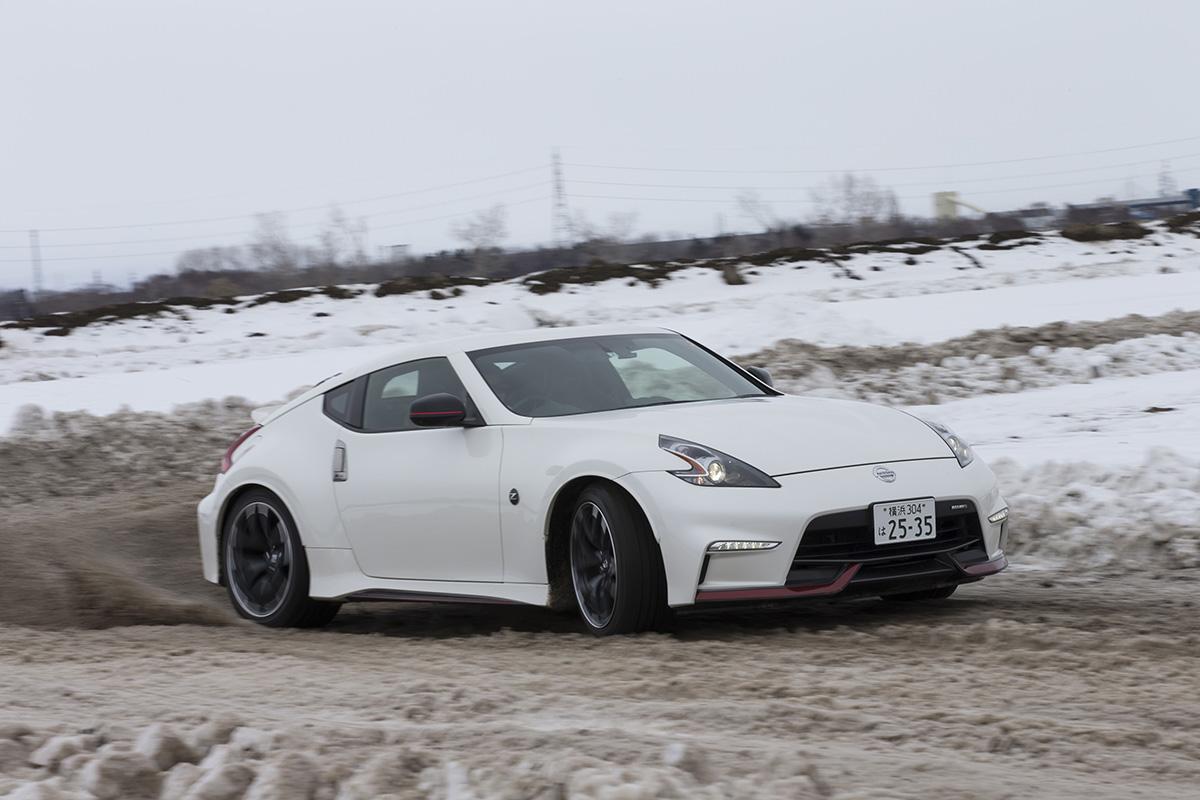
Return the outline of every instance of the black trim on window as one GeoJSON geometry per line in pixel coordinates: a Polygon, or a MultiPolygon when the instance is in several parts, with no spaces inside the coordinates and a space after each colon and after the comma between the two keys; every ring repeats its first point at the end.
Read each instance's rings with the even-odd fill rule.
{"type": "Polygon", "coordinates": [[[323,400],[323,413],[328,417],[342,426],[352,430],[361,430],[366,383],[366,376],[361,376],[354,380],[334,388],[324,393],[323,400]],[[347,407],[345,413],[340,413],[334,408],[334,404],[340,396],[347,396],[347,407]]]}
{"type": "MultiPolygon", "coordinates": [[[[387,366],[359,377],[356,381],[359,385],[355,402],[357,417],[354,429],[362,433],[403,433],[427,430],[436,430],[440,428],[407,427],[366,427],[365,411],[369,382],[372,377],[402,367],[415,367],[426,362],[443,362],[457,382],[468,414],[460,427],[469,428],[486,426],[486,422],[458,373],[453,363],[445,356],[430,356],[387,366]]],[[[415,400],[426,395],[418,395],[415,400]]]]}
{"type": "Polygon", "coordinates": [[[757,387],[761,388],[767,396],[781,396],[785,393],[761,381],[745,368],[714,351],[692,338],[676,331],[671,331],[690,342],[732,368],[737,372],[746,377],[757,387]]]}

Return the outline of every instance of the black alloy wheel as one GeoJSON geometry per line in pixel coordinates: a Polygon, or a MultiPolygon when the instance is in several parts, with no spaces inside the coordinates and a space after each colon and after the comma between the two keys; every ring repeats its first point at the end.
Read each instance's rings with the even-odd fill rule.
{"type": "Polygon", "coordinates": [[[223,533],[222,574],[232,605],[241,616],[270,627],[320,627],[331,621],[341,607],[338,601],[312,599],[309,595],[309,571],[307,557],[291,513],[277,496],[265,489],[255,488],[239,496],[227,514],[223,533]]]}
{"type": "Polygon", "coordinates": [[[632,633],[660,627],[668,618],[667,588],[661,553],[645,516],[630,496],[610,483],[598,482],[585,488],[576,499],[569,527],[569,572],[578,608],[587,629],[597,635],[632,633]]]}
{"type": "Polygon", "coordinates": [[[611,621],[615,607],[618,587],[617,558],[609,524],[599,506],[590,501],[581,503],[576,509],[571,526],[571,567],[577,602],[586,621],[593,629],[603,629],[611,621]]]}
{"type": "Polygon", "coordinates": [[[236,598],[240,608],[253,618],[265,618],[278,611],[285,599],[292,579],[294,558],[288,528],[278,511],[267,503],[259,501],[245,505],[234,520],[227,541],[230,587],[236,598]]]}

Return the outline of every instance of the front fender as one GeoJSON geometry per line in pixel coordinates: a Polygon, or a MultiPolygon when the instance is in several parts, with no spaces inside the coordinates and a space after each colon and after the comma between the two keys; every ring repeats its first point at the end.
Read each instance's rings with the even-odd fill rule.
{"type": "Polygon", "coordinates": [[[675,463],[675,459],[657,448],[657,440],[636,432],[616,432],[606,429],[571,426],[569,435],[562,425],[540,425],[536,422],[530,425],[504,426],[504,449],[498,490],[501,498],[500,518],[506,582],[548,583],[545,545],[550,523],[550,512],[557,497],[568,484],[581,478],[592,477],[619,483],[621,477],[635,469],[662,469],[675,463]],[[519,496],[518,503],[512,503],[508,497],[514,488],[519,496]]]}

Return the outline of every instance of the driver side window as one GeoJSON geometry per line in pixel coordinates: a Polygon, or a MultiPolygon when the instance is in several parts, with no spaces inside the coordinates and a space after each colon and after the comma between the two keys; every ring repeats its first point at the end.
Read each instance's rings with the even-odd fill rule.
{"type": "Polygon", "coordinates": [[[367,379],[363,417],[363,429],[367,432],[401,431],[418,429],[409,418],[410,406],[418,398],[437,393],[449,393],[462,399],[468,410],[468,420],[478,419],[478,413],[447,358],[437,357],[410,362],[383,369],[369,375],[367,379]]]}

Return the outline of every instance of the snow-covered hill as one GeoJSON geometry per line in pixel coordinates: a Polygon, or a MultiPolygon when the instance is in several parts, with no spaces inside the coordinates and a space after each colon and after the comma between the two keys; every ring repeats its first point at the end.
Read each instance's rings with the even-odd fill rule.
{"type": "Polygon", "coordinates": [[[625,268],[588,268],[565,276],[536,276],[495,283],[418,291],[409,286],[359,286],[243,298],[207,307],[145,305],[145,315],[103,319],[73,328],[55,320],[33,328],[0,327],[0,431],[8,427],[16,410],[28,402],[52,410],[88,410],[105,414],[125,405],[137,410],[167,410],[176,404],[234,394],[265,403],[399,343],[491,330],[621,321],[657,323],[684,331],[731,355],[751,353],[789,339],[816,345],[886,346],[905,342],[930,343],[994,328],[1200,310],[1200,240],[1189,232],[1173,233],[1161,228],[1143,239],[1081,244],[1056,235],[992,242],[984,239],[933,246],[922,242],[866,246],[834,255],[816,250],[755,265],[763,259],[625,268]]]}

